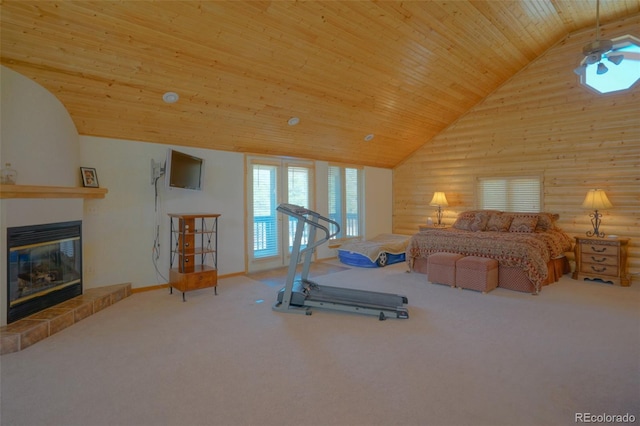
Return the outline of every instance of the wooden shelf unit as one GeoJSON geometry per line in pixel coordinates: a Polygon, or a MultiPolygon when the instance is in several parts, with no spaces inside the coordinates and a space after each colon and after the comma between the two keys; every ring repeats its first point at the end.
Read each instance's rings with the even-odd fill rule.
{"type": "Polygon", "coordinates": [[[170,293],[175,288],[182,293],[184,302],[186,292],[210,287],[214,287],[214,293],[217,294],[217,234],[219,214],[203,213],[192,213],[188,214],[169,214],[171,223],[170,236],[170,293]]]}

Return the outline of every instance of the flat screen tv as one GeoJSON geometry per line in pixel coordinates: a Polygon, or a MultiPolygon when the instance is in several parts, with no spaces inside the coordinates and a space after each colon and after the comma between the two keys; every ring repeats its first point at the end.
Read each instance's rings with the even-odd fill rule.
{"type": "Polygon", "coordinates": [[[168,150],[165,172],[166,183],[169,188],[176,188],[192,190],[202,190],[204,174],[204,159],[174,150],[173,148],[168,150]]]}

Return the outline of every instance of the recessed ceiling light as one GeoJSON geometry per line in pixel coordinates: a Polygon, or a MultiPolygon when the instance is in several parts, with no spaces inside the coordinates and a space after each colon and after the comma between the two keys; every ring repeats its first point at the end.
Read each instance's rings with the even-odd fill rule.
{"type": "Polygon", "coordinates": [[[163,101],[167,103],[174,103],[178,101],[179,97],[179,96],[177,93],[173,92],[167,92],[163,94],[163,101]]]}
{"type": "Polygon", "coordinates": [[[370,141],[374,138],[374,134],[369,134],[364,137],[364,140],[368,142],[369,141],[370,141]]]}
{"type": "Polygon", "coordinates": [[[288,125],[293,126],[297,125],[300,121],[301,120],[297,117],[291,117],[288,121],[288,125]]]}

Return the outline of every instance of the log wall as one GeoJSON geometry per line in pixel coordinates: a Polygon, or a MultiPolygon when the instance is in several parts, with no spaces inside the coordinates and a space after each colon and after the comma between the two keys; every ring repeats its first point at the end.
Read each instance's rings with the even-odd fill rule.
{"type": "MultiPolygon", "coordinates": [[[[589,213],[581,208],[586,192],[593,188],[604,188],[614,208],[603,212],[602,232],[631,238],[628,264],[635,283],[640,283],[640,83],[628,91],[605,95],[598,94],[582,86],[573,71],[581,59],[582,46],[595,39],[594,30],[573,33],[531,63],[452,125],[393,170],[393,232],[413,234],[429,215],[435,218],[434,208],[428,205],[435,191],[445,191],[449,204],[444,213],[444,223],[453,223],[458,213],[476,207],[475,188],[476,177],[510,174],[541,174],[544,178],[543,210],[560,214],[559,226],[572,235],[582,235],[591,228],[589,213]]],[[[603,37],[611,38],[634,33],[640,26],[640,16],[636,15],[603,27],[603,37]]]]}

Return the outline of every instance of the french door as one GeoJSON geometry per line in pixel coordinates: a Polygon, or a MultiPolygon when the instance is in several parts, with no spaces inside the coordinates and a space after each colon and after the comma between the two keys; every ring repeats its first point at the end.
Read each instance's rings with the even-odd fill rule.
{"type": "MultiPolygon", "coordinates": [[[[281,203],[290,203],[313,209],[312,189],[313,185],[313,162],[308,162],[265,157],[247,157],[247,195],[248,227],[247,232],[248,240],[248,272],[253,272],[275,268],[288,265],[297,223],[295,219],[276,211],[277,206],[281,203]]],[[[301,243],[305,244],[306,232],[301,243]]]]}

